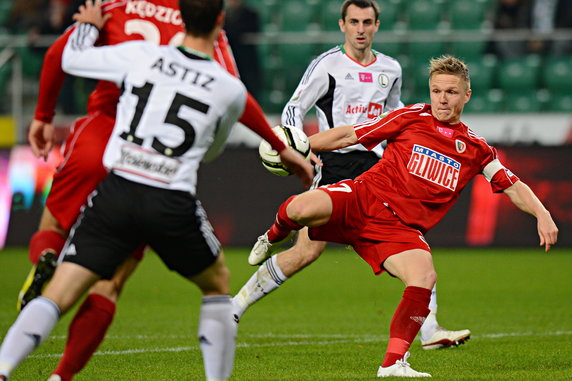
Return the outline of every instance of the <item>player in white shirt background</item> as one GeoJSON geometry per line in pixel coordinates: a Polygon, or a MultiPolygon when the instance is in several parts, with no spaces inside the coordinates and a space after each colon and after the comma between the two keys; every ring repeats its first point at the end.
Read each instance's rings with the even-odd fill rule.
{"type": "MultiPolygon", "coordinates": [[[[374,0],[345,0],[341,7],[340,29],[345,35],[345,43],[323,53],[310,63],[291,99],[284,108],[281,119],[282,124],[302,129],[305,116],[315,105],[320,132],[340,126],[362,122],[379,116],[383,113],[403,106],[401,100],[402,70],[400,64],[393,58],[372,49],[373,40],[380,24],[380,7],[374,0]]],[[[233,298],[233,313],[237,321],[249,307],[280,286],[293,275],[315,261],[326,248],[326,242],[313,241],[308,238],[308,231],[306,227],[299,232],[294,246],[269,258],[252,252],[249,258],[250,265],[258,265],[266,260],[233,298]]],[[[331,152],[317,152],[324,166],[317,166],[313,187],[335,183],[342,180],[356,177],[377,163],[384,150],[380,145],[371,152],[358,144],[331,152]]],[[[451,331],[438,326],[437,315],[436,288],[433,288],[429,307],[431,312],[421,330],[421,342],[424,349],[434,349],[459,345],[467,340],[472,332],[468,330],[451,331]]],[[[269,245],[265,235],[258,238],[258,242],[269,245]]]]}

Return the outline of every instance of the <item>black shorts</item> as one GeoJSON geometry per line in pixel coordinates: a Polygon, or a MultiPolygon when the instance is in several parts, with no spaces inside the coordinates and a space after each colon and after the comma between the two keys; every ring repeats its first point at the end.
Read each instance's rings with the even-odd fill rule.
{"type": "Polygon", "coordinates": [[[353,151],[348,153],[326,152],[315,152],[323,162],[323,167],[316,167],[316,173],[312,188],[324,185],[333,184],[346,179],[353,179],[361,174],[370,168],[378,162],[380,158],[373,152],[366,151],[353,151]]]}
{"type": "Polygon", "coordinates": [[[220,251],[220,244],[199,201],[187,192],[162,189],[133,182],[111,173],[98,186],[88,199],[88,202],[70,233],[68,241],[62,251],[64,261],[78,264],[98,274],[104,279],[110,279],[119,265],[132,254],[135,249],[142,245],[149,245],[161,258],[168,268],[186,277],[192,276],[201,272],[215,261],[220,251]]]}

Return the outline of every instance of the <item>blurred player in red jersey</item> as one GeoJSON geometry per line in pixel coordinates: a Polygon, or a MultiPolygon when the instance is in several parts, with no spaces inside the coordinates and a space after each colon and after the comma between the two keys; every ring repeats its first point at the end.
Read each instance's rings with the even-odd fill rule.
{"type": "Polygon", "coordinates": [[[370,150],[386,139],[388,144],[382,157],[376,165],[354,180],[346,180],[314,189],[290,198],[279,207],[275,223],[265,235],[267,239],[259,239],[251,251],[263,254],[271,249],[271,243],[281,241],[292,231],[308,225],[310,239],[350,244],[371,267],[376,275],[385,271],[403,281],[406,287],[401,301],[394,314],[390,327],[390,338],[385,357],[378,371],[377,377],[430,377],[430,374],[414,371],[407,362],[409,348],[429,312],[428,304],[437,275],[433,266],[430,248],[423,235],[448,212],[470,179],[481,173],[491,183],[492,192],[504,192],[518,208],[537,217],[540,244],[548,251],[556,242],[558,230],[549,213],[528,186],[500,163],[495,150],[459,120],[462,112],[471,95],[469,72],[465,64],[456,58],[446,56],[431,61],[429,82],[431,105],[417,104],[393,111],[383,117],[352,125],[339,127],[314,135],[310,138],[312,149],[327,151],[360,143],[370,150]]]}
{"type": "MultiPolygon", "coordinates": [[[[117,103],[120,90],[112,82],[100,81],[89,97],[87,115],[75,121],[64,147],[64,159],[57,169],[40,223],[39,229],[31,239],[29,255],[34,266],[19,296],[18,309],[23,308],[27,302],[41,294],[42,289],[52,276],[56,265],[56,259],[87,197],[108,173],[102,164],[102,155],[114,124],[117,103]]],[[[63,357],[54,373],[54,380],[69,380],[84,366],[103,339],[115,313],[115,304],[125,282],[137,265],[143,254],[143,247],[119,268],[112,280],[98,282],[92,289],[71,323],[67,345],[63,357]]],[[[101,32],[97,45],[113,45],[130,40],[146,40],[161,44],[179,45],[183,39],[184,29],[177,0],[113,0],[103,4],[103,12],[112,16],[101,32]]],[[[53,145],[54,132],[52,123],[56,100],[65,75],[61,68],[61,57],[65,44],[75,27],[71,27],[49,48],[44,61],[40,81],[39,97],[34,119],[30,127],[29,138],[32,149],[36,156],[46,159],[53,145]]],[[[281,152],[281,157],[308,186],[311,182],[313,168],[301,156],[285,146],[271,130],[260,107],[252,96],[248,95],[244,113],[240,120],[244,124],[270,142],[281,152]]],[[[225,35],[222,31],[214,47],[213,57],[233,75],[239,76],[225,35]]]]}

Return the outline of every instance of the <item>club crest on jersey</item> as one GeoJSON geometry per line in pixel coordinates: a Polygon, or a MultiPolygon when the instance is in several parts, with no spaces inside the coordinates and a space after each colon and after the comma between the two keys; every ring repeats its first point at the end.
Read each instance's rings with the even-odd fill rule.
{"type": "Polygon", "coordinates": [[[431,149],[416,144],[413,147],[411,156],[407,168],[412,175],[419,177],[453,191],[455,190],[459,179],[461,164],[453,159],[431,149]]]}
{"type": "Polygon", "coordinates": [[[359,72],[359,81],[362,82],[366,82],[371,83],[373,82],[373,78],[372,73],[359,72]]]}
{"type": "Polygon", "coordinates": [[[457,152],[459,153],[463,153],[466,149],[466,143],[465,143],[462,141],[457,139],[455,142],[457,152]]]}
{"type": "Polygon", "coordinates": [[[384,75],[383,73],[379,75],[377,79],[379,85],[383,88],[385,88],[389,86],[389,78],[385,73],[384,75]]]}

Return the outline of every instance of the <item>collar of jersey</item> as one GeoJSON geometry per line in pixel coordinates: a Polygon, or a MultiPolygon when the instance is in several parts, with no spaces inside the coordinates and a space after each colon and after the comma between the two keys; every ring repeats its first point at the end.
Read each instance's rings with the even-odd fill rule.
{"type": "Polygon", "coordinates": [[[184,46],[178,46],[177,49],[186,56],[192,59],[211,60],[212,60],[212,58],[206,54],[205,54],[201,52],[184,46]]]}
{"type": "Polygon", "coordinates": [[[374,60],[370,63],[366,65],[362,64],[349,55],[345,50],[343,44],[340,44],[339,47],[342,53],[347,56],[350,60],[363,67],[367,67],[377,61],[376,51],[372,49],[370,49],[374,55],[374,60]]]}

